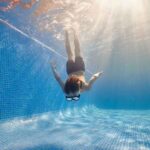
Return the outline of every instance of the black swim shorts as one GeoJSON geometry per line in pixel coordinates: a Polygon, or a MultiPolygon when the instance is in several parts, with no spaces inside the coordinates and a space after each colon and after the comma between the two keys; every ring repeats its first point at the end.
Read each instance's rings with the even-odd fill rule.
{"type": "Polygon", "coordinates": [[[85,71],[85,65],[82,57],[80,56],[79,56],[75,58],[75,61],[71,60],[68,60],[66,65],[67,73],[68,75],[74,72],[81,71],[85,71]]]}

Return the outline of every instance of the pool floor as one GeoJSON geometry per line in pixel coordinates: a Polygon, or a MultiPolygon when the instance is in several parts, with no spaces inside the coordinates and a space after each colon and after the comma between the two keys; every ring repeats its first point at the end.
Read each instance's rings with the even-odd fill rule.
{"type": "Polygon", "coordinates": [[[49,112],[35,115],[29,118],[21,117],[16,118],[0,122],[0,150],[83,150],[119,150],[150,150],[150,111],[148,110],[135,111],[129,110],[108,110],[100,109],[92,105],[93,106],[87,106],[80,108],[76,108],[64,110],[57,112],[49,112]]]}

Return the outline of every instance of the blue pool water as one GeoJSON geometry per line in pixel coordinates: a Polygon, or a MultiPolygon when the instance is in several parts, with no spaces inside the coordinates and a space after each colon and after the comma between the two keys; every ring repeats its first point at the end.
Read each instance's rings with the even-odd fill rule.
{"type": "MultiPolygon", "coordinates": [[[[18,3],[14,8],[4,12],[0,10],[0,150],[74,150],[78,149],[93,150],[150,150],[150,68],[150,28],[149,24],[150,20],[150,2],[147,0],[117,0],[113,2],[106,0],[78,0],[74,2],[70,0],[46,1],[38,1],[29,9],[23,9],[18,3]],[[89,79],[93,73],[103,70],[103,75],[93,86],[91,90],[82,94],[80,100],[76,102],[67,102],[63,93],[53,76],[50,66],[50,61],[55,61],[57,65],[57,69],[64,81],[67,77],[66,70],[66,60],[67,56],[64,44],[64,29],[68,29],[73,26],[77,30],[86,66],[86,78],[89,79]]],[[[0,7],[5,6],[5,2],[0,2],[0,7]]],[[[70,32],[70,39],[72,39],[72,32],[70,32]]]]}

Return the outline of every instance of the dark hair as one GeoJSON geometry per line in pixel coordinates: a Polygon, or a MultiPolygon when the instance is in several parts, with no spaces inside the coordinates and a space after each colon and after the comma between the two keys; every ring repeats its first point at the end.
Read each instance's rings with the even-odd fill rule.
{"type": "Polygon", "coordinates": [[[72,76],[68,79],[67,80],[65,84],[64,90],[66,94],[69,94],[71,91],[73,93],[79,91],[80,87],[80,82],[78,81],[80,81],[76,76],[72,76]]]}

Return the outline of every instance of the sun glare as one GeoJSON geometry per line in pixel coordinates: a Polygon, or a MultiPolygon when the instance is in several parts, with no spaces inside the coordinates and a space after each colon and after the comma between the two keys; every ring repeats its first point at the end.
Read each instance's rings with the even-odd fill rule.
{"type": "Polygon", "coordinates": [[[115,7],[115,9],[120,9],[126,11],[128,11],[132,9],[132,10],[135,9],[133,10],[138,10],[139,9],[141,4],[142,4],[142,0],[110,0],[112,1],[108,0],[95,0],[101,5],[103,6],[101,7],[105,7],[110,8],[115,7]]]}

